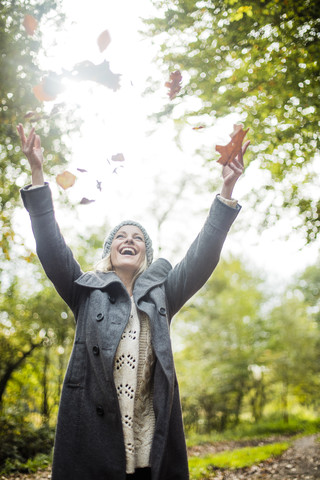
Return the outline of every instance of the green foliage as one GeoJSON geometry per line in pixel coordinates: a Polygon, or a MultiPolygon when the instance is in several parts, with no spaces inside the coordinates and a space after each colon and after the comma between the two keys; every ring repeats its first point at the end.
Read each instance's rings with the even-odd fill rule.
{"type": "Polygon", "coordinates": [[[29,459],[25,462],[22,462],[18,460],[12,460],[8,458],[5,463],[5,466],[0,470],[0,474],[7,475],[11,473],[16,471],[21,472],[34,473],[40,470],[46,469],[51,464],[52,460],[51,455],[44,454],[40,453],[33,458],[29,459]]]}
{"type": "Polygon", "coordinates": [[[254,423],[245,421],[241,421],[236,427],[220,432],[213,431],[207,434],[197,434],[191,433],[187,434],[187,447],[206,444],[228,441],[259,440],[278,435],[290,436],[315,434],[320,432],[320,419],[308,419],[291,416],[288,422],[278,415],[264,418],[254,423]]]}
{"type": "Polygon", "coordinates": [[[267,170],[265,188],[255,191],[258,201],[266,200],[267,190],[272,210],[267,209],[266,224],[274,221],[284,208],[292,208],[300,216],[299,229],[301,225],[308,242],[314,240],[320,231],[320,201],[306,186],[311,181],[320,186],[311,163],[320,150],[319,130],[320,112],[320,69],[319,65],[320,5],[318,0],[289,0],[285,1],[239,0],[169,0],[152,0],[158,12],[157,17],[146,20],[148,35],[159,38],[160,48],[158,59],[167,79],[169,70],[181,69],[184,80],[184,89],[180,97],[171,104],[171,110],[183,100],[187,111],[189,97],[195,97],[201,100],[199,108],[185,113],[180,121],[188,122],[189,117],[194,116],[205,125],[211,126],[217,119],[235,112],[250,129],[255,160],[261,168],[267,170]]]}
{"type": "MultiPolygon", "coordinates": [[[[16,237],[12,224],[13,211],[21,204],[19,189],[29,182],[29,169],[20,148],[20,143],[16,130],[16,126],[19,122],[26,123],[24,116],[29,111],[37,112],[40,116],[44,112],[44,108],[35,97],[31,88],[40,83],[42,73],[38,64],[37,57],[42,48],[41,37],[41,28],[53,12],[57,28],[63,17],[59,14],[60,0],[24,0],[20,2],[5,0],[0,3],[0,165],[0,249],[4,254],[5,259],[10,260],[10,253],[13,243],[23,244],[23,239],[16,237]],[[27,35],[23,26],[24,14],[31,14],[38,20],[39,26],[34,36],[27,35]]],[[[68,133],[75,127],[75,123],[70,112],[63,111],[64,121],[63,125],[61,112],[47,119],[40,120],[34,124],[42,138],[42,142],[46,155],[45,169],[48,175],[55,175],[65,162],[68,151],[61,138],[63,133],[68,133]]],[[[25,125],[28,131],[32,125],[25,125]]]]}
{"type": "Polygon", "coordinates": [[[23,470],[34,471],[39,467],[48,461],[48,457],[51,453],[54,439],[54,430],[46,425],[39,428],[34,427],[34,425],[12,419],[0,417],[0,473],[9,473],[13,470],[23,470]]]}
{"type": "Polygon", "coordinates": [[[289,291],[287,295],[271,302],[276,307],[270,308],[270,301],[263,292],[263,282],[237,259],[232,258],[220,263],[214,274],[204,287],[178,315],[173,328],[182,345],[175,355],[177,372],[179,378],[185,427],[188,434],[201,434],[233,428],[244,418],[259,422],[265,413],[281,412],[288,423],[293,404],[316,410],[318,406],[319,376],[318,326],[314,320],[309,306],[300,296],[289,291]]]}
{"type": "Polygon", "coordinates": [[[190,473],[191,479],[200,479],[204,474],[209,473],[211,467],[236,469],[250,466],[266,460],[271,457],[275,457],[280,455],[291,446],[287,441],[282,443],[277,443],[255,447],[247,447],[230,451],[221,452],[214,455],[207,456],[203,458],[195,457],[191,457],[189,461],[190,473]]]}

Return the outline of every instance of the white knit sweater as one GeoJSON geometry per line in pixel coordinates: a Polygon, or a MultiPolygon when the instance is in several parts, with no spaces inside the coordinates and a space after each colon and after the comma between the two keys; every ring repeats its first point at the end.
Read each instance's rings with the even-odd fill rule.
{"type": "Polygon", "coordinates": [[[126,473],[134,473],[135,469],[150,466],[149,460],[155,424],[155,417],[153,407],[153,377],[154,355],[151,343],[151,336],[148,316],[137,309],[131,296],[132,304],[130,318],[121,338],[116,354],[114,366],[114,376],[121,414],[126,454],[126,473]]]}

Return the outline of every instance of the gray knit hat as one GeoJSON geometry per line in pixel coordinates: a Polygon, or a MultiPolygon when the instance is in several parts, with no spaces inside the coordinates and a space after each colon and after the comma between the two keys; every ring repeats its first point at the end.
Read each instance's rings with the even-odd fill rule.
{"type": "Polygon", "coordinates": [[[142,232],[144,236],[146,251],[147,265],[150,266],[152,262],[153,258],[153,253],[152,242],[147,232],[142,225],[135,221],[129,220],[125,220],[127,221],[123,221],[111,230],[104,242],[103,249],[102,258],[106,257],[106,255],[110,252],[111,246],[113,240],[115,235],[120,228],[125,225],[133,225],[138,227],[142,232]]]}

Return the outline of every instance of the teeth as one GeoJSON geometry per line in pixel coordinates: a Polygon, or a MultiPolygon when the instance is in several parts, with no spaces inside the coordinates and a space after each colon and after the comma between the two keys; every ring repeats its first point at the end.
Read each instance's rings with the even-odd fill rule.
{"type": "Polygon", "coordinates": [[[135,255],[135,251],[132,249],[130,248],[126,248],[122,250],[121,253],[123,255],[129,254],[130,255],[135,255]]]}

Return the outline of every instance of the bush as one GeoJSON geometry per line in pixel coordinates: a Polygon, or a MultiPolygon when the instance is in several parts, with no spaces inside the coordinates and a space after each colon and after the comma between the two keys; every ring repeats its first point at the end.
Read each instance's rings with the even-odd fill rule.
{"type": "Polygon", "coordinates": [[[31,423],[19,423],[14,420],[9,420],[6,418],[0,418],[0,471],[10,468],[10,471],[17,470],[19,465],[23,465],[27,469],[32,468],[32,465],[27,466],[28,462],[39,454],[50,455],[52,450],[54,439],[54,429],[45,425],[39,428],[34,427],[31,423]]]}

